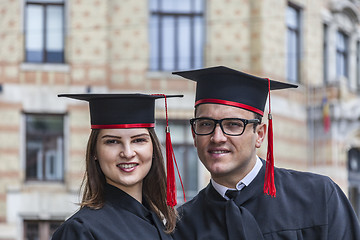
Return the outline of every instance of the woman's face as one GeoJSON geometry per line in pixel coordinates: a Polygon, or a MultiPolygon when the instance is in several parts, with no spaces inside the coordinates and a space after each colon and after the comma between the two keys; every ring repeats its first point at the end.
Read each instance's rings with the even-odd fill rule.
{"type": "Polygon", "coordinates": [[[148,173],[152,165],[153,147],[152,141],[149,132],[146,128],[135,128],[131,129],[101,129],[96,144],[96,153],[101,169],[105,176],[106,182],[121,189],[126,192],[142,189],[142,184],[143,180],[148,173]]]}

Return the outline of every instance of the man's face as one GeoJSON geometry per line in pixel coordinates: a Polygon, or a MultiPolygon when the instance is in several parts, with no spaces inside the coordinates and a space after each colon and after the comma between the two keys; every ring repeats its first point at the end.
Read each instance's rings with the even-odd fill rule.
{"type": "MultiPolygon", "coordinates": [[[[211,174],[212,178],[217,182],[228,187],[232,187],[246,175],[252,168],[255,164],[256,160],[256,148],[260,147],[266,132],[266,128],[265,124],[259,124],[254,132],[253,124],[248,124],[243,134],[239,136],[230,136],[223,133],[219,125],[216,126],[215,130],[212,134],[200,136],[193,134],[194,140],[194,144],[197,149],[198,155],[201,161],[211,174]]],[[[197,107],[196,116],[194,117],[206,117],[215,119],[232,118],[254,119],[254,113],[240,108],[225,105],[215,104],[202,104],[197,107]]]]}

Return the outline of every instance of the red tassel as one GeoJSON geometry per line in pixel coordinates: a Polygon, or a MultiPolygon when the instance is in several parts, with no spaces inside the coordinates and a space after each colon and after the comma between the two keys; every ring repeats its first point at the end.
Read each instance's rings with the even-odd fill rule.
{"type": "Polygon", "coordinates": [[[162,94],[153,94],[156,95],[160,95],[164,97],[165,99],[166,124],[166,143],[165,141],[166,149],[166,156],[167,178],[167,205],[173,207],[178,204],[177,203],[177,199],[176,194],[177,196],[175,173],[174,166],[174,162],[176,167],[180,181],[182,187],[184,199],[184,203],[185,201],[186,203],[185,192],[177,163],[175,157],[175,156],[172,145],[169,127],[168,124],[167,103],[166,95],[162,94]]]}
{"type": "Polygon", "coordinates": [[[268,146],[267,150],[266,167],[265,177],[264,188],[264,193],[269,195],[272,197],[276,197],[276,191],[274,179],[274,166],[273,145],[273,133],[272,116],[271,112],[270,93],[270,81],[268,78],[269,98],[269,104],[268,125],[268,146]]]}
{"type": "Polygon", "coordinates": [[[166,127],[166,152],[167,172],[167,205],[172,207],[176,205],[177,205],[176,194],[176,184],[174,166],[173,162],[173,158],[175,159],[171,141],[170,132],[168,127],[166,127]]]}

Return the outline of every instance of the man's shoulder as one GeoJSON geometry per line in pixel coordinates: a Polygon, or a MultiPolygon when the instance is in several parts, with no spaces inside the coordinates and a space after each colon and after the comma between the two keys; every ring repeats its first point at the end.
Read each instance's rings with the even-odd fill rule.
{"type": "MultiPolygon", "coordinates": [[[[313,172],[307,171],[296,170],[288,168],[276,167],[274,169],[275,178],[281,179],[281,181],[290,181],[311,182],[315,181],[319,183],[329,184],[333,184],[334,183],[328,176],[313,172]]],[[[263,162],[264,168],[266,163],[265,160],[261,159],[261,160],[263,162]]]]}
{"type": "Polygon", "coordinates": [[[279,184],[284,186],[288,186],[292,188],[296,187],[297,188],[302,188],[306,187],[307,189],[318,190],[322,189],[327,192],[334,190],[336,183],[327,176],[316,173],[295,170],[282,168],[275,168],[275,181],[279,184]]]}
{"type": "Polygon", "coordinates": [[[280,168],[275,167],[275,174],[277,174],[282,177],[287,178],[298,178],[310,181],[316,180],[326,182],[332,181],[331,180],[328,176],[319,174],[314,172],[305,171],[301,171],[292,169],[280,168]]]}
{"type": "Polygon", "coordinates": [[[199,191],[199,193],[192,198],[192,199],[181,205],[178,209],[179,212],[188,211],[190,210],[191,211],[199,208],[199,206],[203,206],[203,204],[208,186],[199,191]]]}

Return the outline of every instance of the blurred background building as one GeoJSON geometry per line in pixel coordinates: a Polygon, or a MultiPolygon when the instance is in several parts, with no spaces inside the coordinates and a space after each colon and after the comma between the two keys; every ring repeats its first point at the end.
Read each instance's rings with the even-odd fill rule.
{"type": "MultiPolygon", "coordinates": [[[[197,158],[188,122],[193,115],[195,83],[170,75],[173,71],[223,65],[260,76],[298,84],[300,88],[272,93],[272,110],[274,117],[275,161],[277,166],[325,174],[332,178],[349,197],[358,216],[360,212],[360,14],[360,0],[352,0],[143,0],[0,0],[0,240],[47,240],[62,221],[76,211],[80,197],[79,189],[84,170],[85,148],[90,131],[87,103],[57,98],[58,93],[117,93],[128,92],[184,94],[184,99],[169,99],[169,115],[175,153],[189,199],[208,183],[209,175],[197,158]]],[[[165,140],[163,129],[165,114],[160,102],[157,108],[157,131],[160,139],[165,140]]],[[[265,158],[266,148],[265,142],[258,155],[265,158]]],[[[180,205],[182,200],[179,192],[180,205]]]]}

